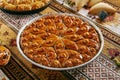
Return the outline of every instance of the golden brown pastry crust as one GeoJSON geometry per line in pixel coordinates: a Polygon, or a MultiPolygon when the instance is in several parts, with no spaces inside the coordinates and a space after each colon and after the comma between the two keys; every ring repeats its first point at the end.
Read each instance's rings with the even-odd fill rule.
{"type": "Polygon", "coordinates": [[[16,6],[12,4],[8,4],[4,6],[4,9],[11,10],[16,10],[16,6]]]}
{"type": "Polygon", "coordinates": [[[17,6],[16,10],[19,11],[24,11],[25,10],[26,11],[31,10],[31,6],[28,4],[21,4],[17,6]]]}
{"type": "Polygon", "coordinates": [[[8,10],[17,11],[27,11],[41,8],[42,7],[50,1],[51,0],[1,0],[0,3],[0,8],[3,8],[8,10]]]}
{"type": "Polygon", "coordinates": [[[45,5],[46,4],[41,1],[37,1],[31,4],[32,8],[33,9],[37,9],[45,5]]]}
{"type": "Polygon", "coordinates": [[[0,46],[0,66],[4,66],[9,62],[11,54],[9,50],[5,47],[4,46],[0,46]]]}
{"type": "Polygon", "coordinates": [[[29,57],[31,59],[38,63],[46,66],[63,68],[64,67],[71,67],[79,65],[88,61],[95,56],[98,51],[100,47],[100,43],[99,36],[97,32],[92,26],[78,18],[73,16],[63,15],[52,15],[50,16],[46,16],[39,19],[25,28],[21,35],[20,41],[21,47],[25,55],[29,57]]]}
{"type": "Polygon", "coordinates": [[[103,1],[104,0],[89,0],[88,7],[91,7],[96,4],[103,1]]]}
{"type": "Polygon", "coordinates": [[[90,8],[90,9],[88,13],[93,15],[97,15],[98,14],[102,11],[105,11],[110,14],[114,14],[117,10],[113,7],[107,3],[101,2],[99,3],[98,3],[90,8]]]}

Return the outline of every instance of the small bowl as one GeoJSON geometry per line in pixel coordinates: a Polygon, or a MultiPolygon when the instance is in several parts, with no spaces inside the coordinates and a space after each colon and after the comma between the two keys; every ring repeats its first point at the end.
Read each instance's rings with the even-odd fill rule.
{"type": "Polygon", "coordinates": [[[94,28],[97,32],[99,36],[100,42],[100,47],[98,51],[94,57],[88,61],[84,63],[77,66],[70,67],[64,68],[57,68],[45,66],[38,63],[32,60],[24,54],[24,53],[21,48],[20,42],[20,38],[21,34],[25,28],[29,25],[33,23],[39,19],[46,16],[50,16],[52,14],[43,15],[36,18],[27,23],[26,25],[21,28],[17,36],[17,45],[18,49],[23,57],[30,62],[35,65],[39,67],[40,67],[51,70],[61,70],[59,71],[64,70],[68,70],[73,69],[84,66],[97,58],[100,54],[103,48],[104,44],[104,39],[102,34],[99,28],[92,22],[80,16],[79,16],[72,14],[63,13],[59,13],[55,15],[66,15],[78,17],[84,21],[88,22],[90,25],[94,27],[94,28]]]}
{"type": "Polygon", "coordinates": [[[9,50],[9,49],[4,46],[0,46],[0,67],[3,67],[8,64],[9,60],[10,62],[11,52],[9,50]]]}

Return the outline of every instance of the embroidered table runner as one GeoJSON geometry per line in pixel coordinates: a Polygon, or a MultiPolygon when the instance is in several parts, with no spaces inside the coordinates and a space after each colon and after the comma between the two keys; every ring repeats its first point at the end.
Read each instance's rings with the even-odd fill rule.
{"type": "MultiPolygon", "coordinates": [[[[34,80],[32,79],[41,80],[81,80],[91,80],[89,79],[96,80],[120,80],[120,68],[116,65],[114,61],[111,60],[109,54],[115,53],[116,52],[120,53],[120,38],[119,31],[117,32],[112,31],[110,28],[106,27],[103,26],[106,26],[95,22],[95,23],[101,30],[104,36],[105,41],[104,48],[100,56],[92,62],[86,66],[71,70],[65,71],[52,71],[39,68],[33,65],[21,56],[16,46],[16,38],[17,34],[21,27],[22,27],[28,22],[32,19],[43,14],[54,13],[61,13],[59,12],[72,13],[87,18],[89,18],[83,15],[79,12],[78,13],[74,11],[70,8],[65,6],[63,3],[64,2],[56,1],[54,0],[50,5],[50,6],[41,12],[39,13],[28,15],[14,15],[6,13],[5,13],[2,11],[0,11],[0,44],[3,45],[4,45],[9,48],[12,53],[12,56],[9,63],[5,66],[1,68],[0,73],[0,79],[7,80],[34,80]]],[[[120,31],[120,26],[117,26],[117,30],[118,28],[120,31]]],[[[116,27],[116,26],[112,26],[112,28],[116,27]]],[[[118,9],[120,8],[117,5],[118,9]]],[[[104,1],[108,1],[110,0],[106,0],[104,1]]],[[[118,15],[119,17],[119,13],[117,13],[118,15]]]]}

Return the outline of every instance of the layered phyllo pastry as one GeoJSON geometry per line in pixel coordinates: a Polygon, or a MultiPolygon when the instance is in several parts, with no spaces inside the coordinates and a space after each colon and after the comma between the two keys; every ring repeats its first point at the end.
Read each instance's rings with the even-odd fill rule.
{"type": "Polygon", "coordinates": [[[27,26],[26,27],[22,32],[20,38],[20,45],[23,52],[26,56],[37,63],[38,63],[45,66],[59,68],[63,68],[76,66],[84,63],[88,61],[94,57],[96,55],[100,48],[100,41],[98,33],[93,26],[88,23],[89,22],[84,21],[78,17],[67,15],[47,15],[49,16],[45,16],[39,19],[27,26]]]}
{"type": "Polygon", "coordinates": [[[5,10],[18,11],[27,11],[41,8],[42,7],[46,5],[44,4],[46,4],[51,0],[0,0],[0,8],[7,9],[5,10]]]}

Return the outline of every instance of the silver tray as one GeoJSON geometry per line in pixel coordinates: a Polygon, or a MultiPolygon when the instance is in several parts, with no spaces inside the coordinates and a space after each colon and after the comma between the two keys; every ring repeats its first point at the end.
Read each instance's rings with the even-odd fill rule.
{"type": "Polygon", "coordinates": [[[92,61],[97,58],[100,54],[103,48],[104,44],[104,39],[102,34],[100,30],[95,24],[88,20],[80,16],[79,16],[72,14],[63,13],[60,13],[56,14],[48,14],[40,16],[35,18],[29,22],[24,26],[22,27],[18,33],[17,38],[17,47],[23,57],[30,62],[35,65],[39,67],[51,70],[68,70],[73,69],[84,66],[92,61]],[[98,33],[99,35],[100,40],[101,44],[100,42],[100,48],[96,55],[90,60],[89,61],[84,63],[77,66],[70,67],[64,68],[58,68],[48,67],[37,63],[26,56],[23,52],[20,45],[20,38],[21,34],[27,26],[33,23],[39,19],[47,16],[51,16],[49,15],[65,15],[78,17],[84,21],[88,22],[89,24],[93,26],[98,33]]]}

